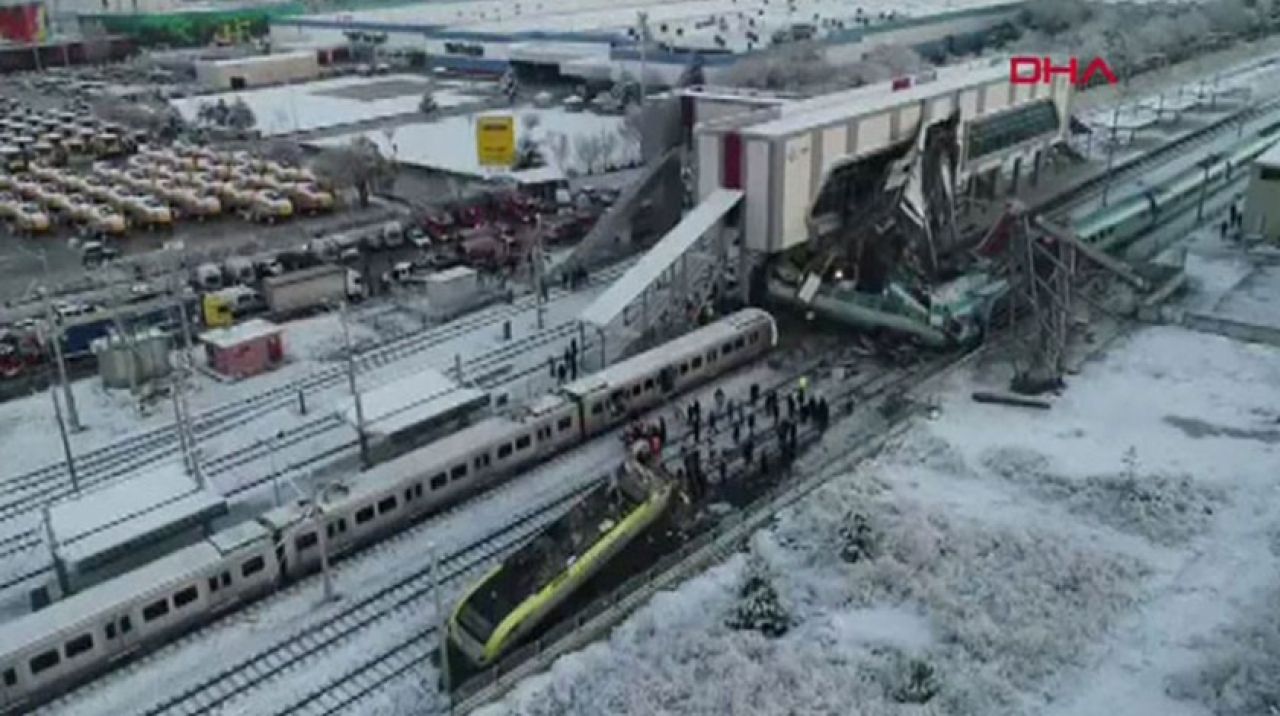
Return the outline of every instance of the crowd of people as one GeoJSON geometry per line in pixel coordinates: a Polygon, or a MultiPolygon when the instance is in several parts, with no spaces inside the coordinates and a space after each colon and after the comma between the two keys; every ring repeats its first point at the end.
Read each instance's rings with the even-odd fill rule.
{"type": "MultiPolygon", "coordinates": [[[[680,462],[675,471],[676,477],[684,484],[691,499],[698,501],[707,495],[711,481],[727,482],[733,462],[740,460],[743,473],[768,475],[773,467],[788,468],[797,456],[800,427],[810,423],[817,432],[824,432],[830,423],[830,409],[826,398],[812,393],[805,378],[801,378],[796,389],[781,394],[776,390],[763,391],[758,384],[751,384],[748,396],[735,400],[719,388],[714,391],[712,403],[705,405],[698,397],[675,409],[675,420],[687,427],[686,439],[678,441],[680,462]],[[730,445],[718,448],[727,435],[730,445]]],[[[659,459],[668,443],[667,417],[660,415],[651,421],[633,420],[624,431],[623,438],[632,455],[646,459],[659,459]]]]}

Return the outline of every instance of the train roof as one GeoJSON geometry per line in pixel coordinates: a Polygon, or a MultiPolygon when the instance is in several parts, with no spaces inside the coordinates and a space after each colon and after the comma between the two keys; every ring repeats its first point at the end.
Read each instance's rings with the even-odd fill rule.
{"type": "MultiPolygon", "coordinates": [[[[366,431],[372,434],[391,435],[430,422],[481,407],[489,402],[488,393],[478,389],[461,386],[437,370],[427,369],[367,391],[360,396],[366,431]]],[[[353,400],[347,400],[339,408],[339,414],[347,423],[355,426],[358,422],[353,400]]]]}
{"type": "Polygon", "coordinates": [[[199,488],[178,463],[166,463],[151,469],[138,476],[54,505],[48,512],[49,526],[56,542],[56,555],[59,560],[78,571],[92,568],[120,557],[141,544],[159,539],[200,524],[227,512],[226,500],[215,493],[199,488]]]}
{"type": "Polygon", "coordinates": [[[669,365],[678,357],[700,353],[709,346],[737,336],[743,328],[762,319],[772,321],[772,317],[762,309],[748,308],[729,315],[711,324],[697,329],[656,347],[565,385],[561,390],[580,399],[616,384],[625,384],[638,375],[647,375],[662,367],[669,365]]]}
{"type": "MultiPolygon", "coordinates": [[[[358,499],[365,495],[381,492],[389,487],[397,487],[412,479],[422,478],[447,469],[461,459],[467,458],[480,446],[491,445],[530,429],[509,418],[493,417],[483,420],[441,439],[377,465],[362,473],[352,483],[344,483],[345,491],[338,497],[326,500],[327,504],[358,499]]],[[[298,522],[306,508],[303,502],[272,509],[261,518],[276,528],[285,528],[298,522]]]]}
{"type": "Polygon", "coordinates": [[[102,614],[118,612],[122,607],[166,590],[219,563],[223,559],[220,551],[208,542],[202,542],[178,551],[55,603],[44,609],[0,625],[0,654],[7,655],[21,650],[32,642],[57,632],[69,633],[88,624],[97,625],[102,614]]]}

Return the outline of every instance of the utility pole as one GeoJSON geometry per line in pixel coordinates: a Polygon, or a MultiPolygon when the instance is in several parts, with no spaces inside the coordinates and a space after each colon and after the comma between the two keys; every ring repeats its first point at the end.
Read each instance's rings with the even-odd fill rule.
{"type": "Polygon", "coordinates": [[[329,603],[334,601],[336,597],[329,563],[327,525],[324,520],[325,513],[321,501],[326,491],[322,488],[316,491],[315,497],[312,502],[312,517],[313,525],[316,529],[320,550],[323,586],[323,603],[329,603]]]}
{"type": "MultiPolygon", "coordinates": [[[[74,458],[71,448],[67,431],[60,404],[58,400],[55,382],[50,370],[49,381],[49,391],[53,406],[67,465],[70,483],[74,492],[78,494],[80,489],[74,458]]],[[[44,341],[43,330],[37,327],[39,338],[44,341]]]]}
{"type": "Polygon", "coordinates": [[[645,102],[645,98],[647,91],[646,77],[647,73],[647,47],[649,39],[648,13],[643,11],[637,12],[638,22],[638,33],[640,36],[640,46],[641,68],[639,81],[640,89],[639,103],[643,106],[645,102]]]}
{"type": "Polygon", "coordinates": [[[449,713],[452,713],[452,689],[447,642],[447,622],[441,596],[439,571],[440,565],[438,551],[434,543],[429,543],[427,548],[430,553],[433,597],[436,611],[440,670],[442,685],[449,713]]]}
{"type": "Polygon", "coordinates": [[[1112,179],[1112,170],[1115,151],[1119,111],[1121,106],[1117,105],[1113,111],[1113,118],[1108,147],[1107,162],[1105,172],[1106,177],[1101,198],[1101,203],[1103,207],[1107,207],[1108,201],[1109,191],[1112,179]]]}
{"type": "Polygon", "coordinates": [[[358,390],[356,379],[356,369],[347,316],[347,302],[343,301],[340,305],[340,320],[342,327],[347,363],[347,368],[349,387],[353,397],[356,416],[359,447],[362,466],[366,468],[370,465],[368,450],[368,442],[365,427],[365,420],[361,396],[358,390]]]}
{"type": "Polygon", "coordinates": [[[534,240],[531,253],[532,270],[534,277],[536,296],[535,300],[537,327],[541,331],[544,327],[544,316],[546,308],[546,291],[544,271],[544,261],[542,239],[542,226],[541,215],[538,215],[535,220],[534,240]]]}
{"type": "Polygon", "coordinates": [[[180,361],[178,381],[177,399],[181,407],[180,430],[185,432],[190,452],[190,468],[191,474],[197,485],[203,489],[206,485],[199,458],[199,449],[186,393],[187,385],[193,367],[190,350],[190,328],[185,304],[180,297],[177,302],[180,320],[183,328],[186,351],[180,361]]]}
{"type": "Polygon", "coordinates": [[[67,376],[66,366],[61,344],[62,331],[61,326],[56,319],[50,298],[48,286],[48,270],[47,257],[42,250],[38,255],[43,267],[46,284],[40,286],[38,290],[43,300],[46,317],[51,330],[51,342],[55,359],[67,406],[67,415],[71,431],[79,432],[84,429],[80,422],[72,389],[67,376]]]}
{"type": "Polygon", "coordinates": [[[279,473],[277,467],[276,452],[278,448],[278,441],[282,435],[282,431],[278,431],[275,435],[269,437],[267,443],[269,454],[269,467],[271,474],[273,489],[274,503],[276,507],[280,507],[282,502],[279,481],[279,473]]]}

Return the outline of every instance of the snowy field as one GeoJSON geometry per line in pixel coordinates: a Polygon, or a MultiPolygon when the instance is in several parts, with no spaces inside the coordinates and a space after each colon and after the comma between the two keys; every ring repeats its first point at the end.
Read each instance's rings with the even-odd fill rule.
{"type": "Polygon", "coordinates": [[[193,122],[202,104],[243,99],[253,111],[257,121],[257,127],[266,137],[344,125],[415,112],[425,91],[431,88],[437,104],[443,109],[478,101],[481,84],[454,80],[432,81],[420,76],[404,74],[375,77],[350,77],[177,99],[171,102],[187,122],[193,122]]]}
{"type": "MultiPolygon", "coordinates": [[[[752,538],[750,549],[650,602],[604,640],[558,661],[548,673],[527,680],[485,714],[713,713],[810,714],[889,714],[1041,714],[1057,716],[1204,714],[1262,715],[1279,700],[1280,639],[1273,613],[1280,593],[1280,491],[1274,471],[1280,439],[1280,351],[1169,328],[1149,328],[1123,339],[1082,371],[1048,412],[974,404],[971,390],[1005,386],[1006,366],[985,365],[955,373],[933,395],[940,409],[936,420],[922,420],[876,460],[835,479],[752,538]],[[739,593],[749,573],[770,582],[790,628],[778,639],[725,626],[742,602],[739,593]]],[[[403,693],[386,695],[384,712],[413,713],[403,693]]]]}
{"type": "MultiPolygon", "coordinates": [[[[581,173],[600,171],[608,162],[619,166],[639,158],[639,146],[635,139],[624,132],[624,117],[599,115],[587,112],[571,113],[559,108],[547,109],[524,108],[515,111],[517,144],[527,138],[539,143],[546,165],[562,172],[569,170],[581,173]]],[[[375,142],[387,154],[406,164],[462,174],[484,176],[487,172],[478,163],[475,133],[476,117],[499,113],[486,112],[451,116],[438,121],[408,124],[395,127],[389,140],[384,130],[374,130],[326,138],[312,143],[317,146],[343,145],[360,134],[375,142]]],[[[502,171],[504,175],[519,177],[522,173],[502,171]]]]}

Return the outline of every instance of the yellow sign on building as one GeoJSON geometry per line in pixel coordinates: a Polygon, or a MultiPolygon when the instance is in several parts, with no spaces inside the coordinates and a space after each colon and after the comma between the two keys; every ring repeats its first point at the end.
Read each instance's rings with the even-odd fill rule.
{"type": "Polygon", "coordinates": [[[512,116],[481,116],[476,121],[476,139],[479,164],[483,166],[500,166],[509,167],[513,165],[515,160],[515,142],[514,121],[512,116]]]}

